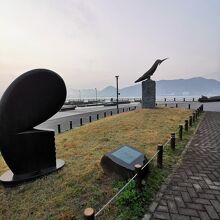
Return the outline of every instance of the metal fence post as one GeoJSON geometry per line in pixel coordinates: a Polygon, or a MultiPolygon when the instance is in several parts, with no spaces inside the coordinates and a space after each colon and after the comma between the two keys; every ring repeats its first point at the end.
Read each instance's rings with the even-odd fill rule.
{"type": "Polygon", "coordinates": [[[97,120],[99,120],[99,114],[97,114],[97,120]]]}
{"type": "Polygon", "coordinates": [[[166,102],[166,98],[164,98],[165,103],[166,102]]]}
{"type": "Polygon", "coordinates": [[[183,127],[183,125],[179,125],[179,140],[182,141],[183,127]]]}
{"type": "Polygon", "coordinates": [[[83,124],[83,121],[81,117],[80,119],[80,126],[84,125],[83,124]]]}
{"type": "Polygon", "coordinates": [[[112,111],[110,111],[110,115],[112,116],[112,111]]]}
{"type": "Polygon", "coordinates": [[[124,113],[124,109],[123,107],[123,111],[124,113]]]}
{"type": "Polygon", "coordinates": [[[185,102],[185,98],[183,98],[184,103],[185,102]]]}
{"type": "Polygon", "coordinates": [[[170,146],[172,150],[175,150],[175,133],[171,133],[171,135],[170,146]]]}
{"type": "Polygon", "coordinates": [[[176,108],[178,108],[178,104],[176,102],[176,108]]]}
{"type": "Polygon", "coordinates": [[[167,107],[167,103],[165,103],[165,107],[167,107]]]}
{"type": "Polygon", "coordinates": [[[61,133],[61,127],[59,123],[58,126],[58,133],[61,133]]]}
{"type": "Polygon", "coordinates": [[[174,103],[176,100],[176,98],[174,98],[174,103]]]}
{"type": "Polygon", "coordinates": [[[187,133],[188,129],[188,120],[185,120],[185,130],[187,133]]]}
{"type": "Polygon", "coordinates": [[[70,121],[70,129],[72,129],[72,121],[70,121]]]}
{"type": "Polygon", "coordinates": [[[141,174],[141,170],[142,166],[140,164],[136,164],[135,167],[135,171],[137,174],[135,181],[136,190],[139,192],[143,191],[142,190],[142,185],[141,181],[142,183],[141,174]]]}
{"type": "Polygon", "coordinates": [[[106,117],[106,112],[104,112],[104,117],[106,117]]]}
{"type": "Polygon", "coordinates": [[[191,105],[189,103],[188,105],[188,109],[191,109],[191,105]]]}
{"type": "Polygon", "coordinates": [[[90,115],[89,117],[89,121],[91,124],[92,120],[92,117],[90,115]]]}
{"type": "Polygon", "coordinates": [[[95,220],[95,213],[93,209],[91,208],[86,208],[84,211],[84,220],[95,220]]]}
{"type": "Polygon", "coordinates": [[[157,155],[157,166],[158,168],[162,168],[163,166],[163,145],[162,144],[158,144],[157,149],[159,151],[157,155]]]}

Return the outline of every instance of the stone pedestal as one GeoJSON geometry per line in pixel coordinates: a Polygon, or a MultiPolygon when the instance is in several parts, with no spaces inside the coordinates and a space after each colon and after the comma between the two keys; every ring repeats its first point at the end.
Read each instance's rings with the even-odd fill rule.
{"type": "Polygon", "coordinates": [[[153,108],[155,107],[156,99],[156,82],[152,80],[144,80],[146,81],[142,81],[142,108],[153,108]]]}

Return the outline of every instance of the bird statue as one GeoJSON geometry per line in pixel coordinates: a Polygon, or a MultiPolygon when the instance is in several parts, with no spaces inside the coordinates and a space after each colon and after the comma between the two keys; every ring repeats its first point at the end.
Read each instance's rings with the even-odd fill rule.
{"type": "Polygon", "coordinates": [[[159,59],[155,61],[155,62],[150,69],[139,78],[135,81],[135,83],[140,82],[146,79],[150,79],[150,78],[156,70],[158,66],[159,65],[168,58],[164,58],[166,59],[159,60],[159,59]]]}

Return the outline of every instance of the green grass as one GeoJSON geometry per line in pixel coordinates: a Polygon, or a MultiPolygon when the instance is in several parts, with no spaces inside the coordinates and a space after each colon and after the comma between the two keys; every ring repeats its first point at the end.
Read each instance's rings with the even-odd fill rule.
{"type": "MultiPolygon", "coordinates": [[[[144,153],[150,158],[156,151],[157,144],[164,143],[170,137],[170,133],[176,131],[178,127],[193,111],[187,110],[171,108],[157,108],[151,109],[137,110],[116,115],[91,123],[56,136],[56,144],[57,158],[61,158],[65,160],[66,164],[64,168],[58,172],[32,182],[27,183],[13,188],[5,188],[0,184],[0,218],[11,219],[82,219],[83,210],[87,207],[92,207],[97,211],[113,196],[124,182],[112,178],[104,174],[100,166],[100,161],[103,154],[122,144],[128,144],[136,147],[144,153]]],[[[117,219],[126,219],[126,215],[131,219],[135,219],[142,215],[143,212],[162,182],[178,159],[181,151],[189,136],[185,136],[186,140],[175,152],[170,152],[169,148],[165,149],[164,170],[156,169],[153,163],[151,165],[151,173],[144,189],[143,197],[132,191],[126,190],[117,200],[108,206],[102,215],[99,219],[117,219]],[[129,204],[129,209],[125,206],[129,204]],[[128,202],[125,198],[129,198],[128,202]]],[[[0,159],[0,172],[1,174],[8,169],[1,156],[0,159]]],[[[128,189],[132,189],[132,184],[128,189]]]]}

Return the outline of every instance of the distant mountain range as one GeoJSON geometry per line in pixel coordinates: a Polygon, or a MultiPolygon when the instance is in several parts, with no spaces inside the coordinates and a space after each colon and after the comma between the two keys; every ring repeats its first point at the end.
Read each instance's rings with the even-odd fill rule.
{"type": "MultiPolygon", "coordinates": [[[[199,96],[203,95],[207,96],[220,95],[220,81],[212,79],[208,79],[201,77],[198,77],[189,79],[165,80],[161,80],[156,82],[156,92],[157,96],[194,96],[199,96]]],[[[119,89],[120,95],[122,97],[141,97],[141,84],[135,84],[135,85],[119,89]]],[[[95,97],[95,89],[74,90],[72,89],[68,91],[68,96],[74,98],[80,98],[78,97],[84,98],[95,97]]],[[[116,97],[116,88],[112,86],[108,86],[102,90],[98,91],[98,97],[116,97]]]]}

